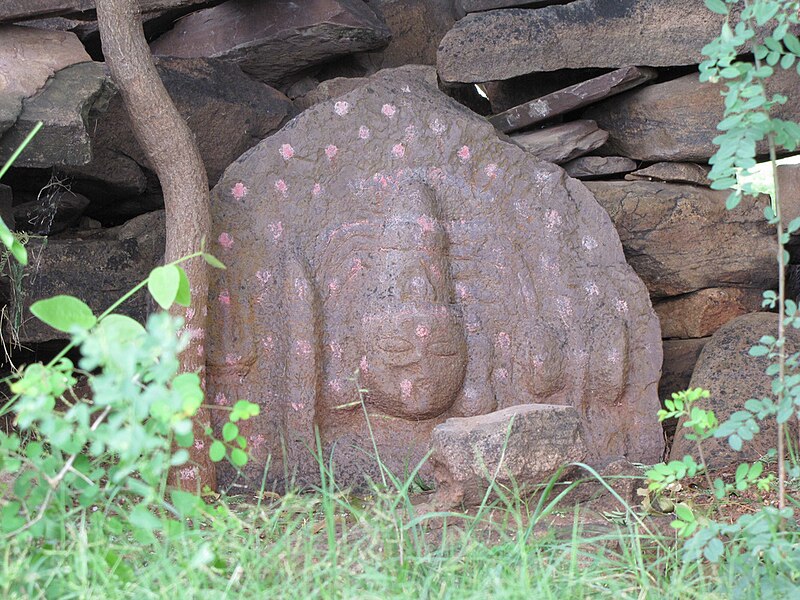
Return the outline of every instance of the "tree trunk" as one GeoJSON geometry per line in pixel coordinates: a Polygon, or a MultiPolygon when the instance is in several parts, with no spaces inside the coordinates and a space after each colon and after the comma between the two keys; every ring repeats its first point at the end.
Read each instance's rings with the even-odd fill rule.
{"type": "MultiPolygon", "coordinates": [[[[197,251],[211,230],[207,174],[192,133],[178,112],[159,77],[144,36],[137,0],[96,0],[96,9],[103,51],[113,79],[121,94],[136,137],[157,174],[163,191],[166,214],[166,238],[165,263],[197,251]]],[[[191,283],[192,305],[188,310],[176,305],[170,311],[185,318],[187,330],[193,334],[190,344],[181,356],[181,371],[198,372],[205,388],[205,342],[208,284],[207,267],[200,257],[183,264],[191,283]]],[[[203,408],[196,415],[194,425],[195,445],[189,449],[192,468],[181,468],[179,474],[171,472],[170,481],[186,490],[201,491],[205,485],[215,489],[215,470],[202,441],[210,421],[208,410],[203,408]]]]}

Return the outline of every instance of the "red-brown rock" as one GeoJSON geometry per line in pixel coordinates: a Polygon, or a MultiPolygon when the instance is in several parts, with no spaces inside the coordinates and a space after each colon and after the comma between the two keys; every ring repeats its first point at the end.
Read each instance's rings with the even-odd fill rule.
{"type": "Polygon", "coordinates": [[[502,132],[512,132],[566,113],[631,89],[655,77],[656,71],[631,67],[625,67],[567,87],[505,111],[490,118],[490,122],[502,132]]]}
{"type": "MultiPolygon", "coordinates": [[[[270,456],[269,485],[281,486],[285,473],[296,473],[301,481],[314,482],[320,472],[311,451],[318,428],[326,461],[332,456],[338,483],[352,486],[380,476],[373,450],[373,439],[383,464],[399,475],[415,466],[430,448],[432,428],[449,418],[482,415],[522,404],[541,403],[575,406],[590,459],[624,455],[640,461],[657,460],[663,450],[656,389],[661,361],[660,331],[645,288],[626,263],[611,221],[586,188],[554,165],[536,160],[519,147],[499,138],[491,125],[411,74],[397,70],[337,99],[315,105],[231,165],[212,193],[214,253],[230,267],[214,273],[211,289],[208,388],[211,399],[223,405],[242,397],[260,403],[262,414],[241,427],[253,456],[245,480],[257,489],[270,456]],[[366,389],[362,408],[357,389],[366,389]]],[[[223,484],[234,474],[223,471],[223,484]]]]}
{"type": "Polygon", "coordinates": [[[376,49],[386,45],[390,37],[390,31],[368,6],[359,0],[311,0],[301,3],[285,0],[266,2],[254,2],[247,0],[229,0],[220,5],[193,13],[178,21],[173,29],[151,43],[153,53],[164,56],[221,58],[239,65],[246,73],[267,84],[278,85],[289,77],[311,66],[319,64],[341,55],[376,49]]]}
{"type": "Polygon", "coordinates": [[[663,300],[654,304],[654,308],[660,320],[663,338],[699,338],[709,336],[726,323],[736,317],[744,314],[760,311],[762,302],[762,290],[751,288],[707,288],[688,294],[663,300]]]}

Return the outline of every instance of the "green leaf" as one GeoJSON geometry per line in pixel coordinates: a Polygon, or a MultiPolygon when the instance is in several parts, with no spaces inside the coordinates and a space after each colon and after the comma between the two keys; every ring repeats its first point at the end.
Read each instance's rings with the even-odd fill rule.
{"type": "Polygon", "coordinates": [[[748,352],[750,356],[755,357],[765,356],[769,353],[769,349],[767,347],[759,345],[751,347],[748,352]]]}
{"type": "Polygon", "coordinates": [[[58,295],[53,297],[35,302],[30,307],[31,313],[44,323],[62,332],[70,332],[75,326],[84,329],[90,329],[96,324],[97,320],[89,306],[82,301],[72,296],[64,295],[58,295]]]}
{"type": "Polygon", "coordinates": [[[209,450],[209,455],[210,459],[214,462],[219,462],[225,457],[226,451],[224,444],[220,440],[215,440],[212,444],[209,450]]]}
{"type": "Polygon", "coordinates": [[[128,519],[133,526],[149,531],[161,528],[161,521],[154,515],[150,512],[144,504],[138,504],[130,513],[128,519]]]}
{"type": "Polygon", "coordinates": [[[231,461],[234,465],[238,467],[242,467],[246,465],[248,459],[246,452],[238,448],[234,448],[231,452],[231,461]]]}
{"type": "Polygon", "coordinates": [[[162,309],[167,310],[175,302],[180,286],[180,273],[178,267],[174,265],[158,266],[152,270],[149,276],[147,285],[149,292],[162,309]]]}
{"type": "Polygon", "coordinates": [[[675,515],[680,519],[688,523],[694,521],[694,515],[690,507],[684,503],[679,503],[675,505],[675,515]]]}
{"type": "Polygon", "coordinates": [[[222,431],[223,440],[227,442],[231,442],[239,433],[239,428],[234,423],[228,422],[223,426],[222,431]]]}
{"type": "Polygon", "coordinates": [[[705,0],[705,4],[708,9],[713,12],[719,14],[726,15],[728,14],[728,10],[725,4],[722,0],[705,0]]]}
{"type": "Polygon", "coordinates": [[[708,543],[704,549],[703,554],[707,560],[713,563],[717,563],[720,559],[724,551],[724,546],[722,542],[719,538],[714,538],[708,542],[708,543]]]}
{"type": "Polygon", "coordinates": [[[170,494],[173,506],[182,516],[187,517],[195,516],[204,505],[203,500],[198,496],[189,492],[178,490],[173,490],[170,494]]]}
{"type": "Polygon", "coordinates": [[[184,269],[179,266],[175,266],[178,270],[180,278],[179,279],[179,287],[175,299],[175,303],[185,307],[191,306],[191,296],[190,283],[187,275],[184,269]]]}
{"type": "Polygon", "coordinates": [[[97,330],[98,334],[115,343],[122,346],[146,335],[146,330],[142,325],[133,319],[127,316],[119,314],[111,314],[102,319],[99,324],[97,330]]]}
{"type": "Polygon", "coordinates": [[[220,261],[212,255],[207,253],[203,253],[203,259],[211,266],[215,268],[222,269],[226,269],[226,266],[220,261]]]}

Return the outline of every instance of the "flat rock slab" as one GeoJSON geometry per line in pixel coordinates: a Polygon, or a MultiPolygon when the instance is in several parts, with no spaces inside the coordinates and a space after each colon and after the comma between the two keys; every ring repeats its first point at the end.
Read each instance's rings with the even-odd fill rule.
{"type": "MultiPolygon", "coordinates": [[[[764,335],[777,336],[778,326],[778,315],[771,313],[755,313],[738,317],[719,329],[703,348],[694,370],[689,387],[701,387],[710,391],[710,398],[698,404],[703,408],[712,409],[721,424],[735,412],[742,410],[747,399],[773,397],[771,385],[772,377],[764,374],[772,359],[766,356],[754,357],[749,355],[749,350],[764,335]]],[[[703,442],[703,451],[710,468],[718,468],[759,459],[777,444],[777,430],[774,416],[758,422],[761,430],[752,441],[745,441],[741,452],[734,451],[729,445],[727,439],[711,438],[703,442]]],[[[678,425],[669,459],[680,460],[687,453],[699,461],[694,441],[684,439],[682,421],[678,425]]],[[[789,355],[800,350],[800,331],[789,326],[786,330],[786,348],[789,355]]],[[[790,419],[789,425],[791,430],[796,430],[796,420],[790,419]]]]}
{"type": "MultiPolygon", "coordinates": [[[[596,104],[583,112],[583,118],[593,119],[610,134],[609,141],[603,149],[604,154],[625,156],[639,160],[652,161],[696,161],[705,163],[718,147],[712,141],[719,133],[715,126],[723,119],[724,101],[721,95],[722,86],[710,83],[700,83],[698,74],[691,74],[668,82],[647,86],[596,104]]],[[[798,74],[793,69],[785,70],[778,68],[772,77],[765,81],[767,95],[782,94],[790,98],[796,95],[798,74]]],[[[783,105],[776,105],[773,111],[774,117],[792,121],[800,121],[800,103],[790,101],[783,105]]],[[[758,148],[759,154],[768,151],[763,142],[758,148]]]]}
{"type": "Polygon", "coordinates": [[[636,169],[637,163],[631,159],[623,157],[611,157],[583,156],[561,164],[569,176],[579,179],[591,179],[620,174],[627,173],[636,169]]]}
{"type": "Polygon", "coordinates": [[[763,218],[763,208],[770,201],[762,197],[743,201],[734,211],[726,211],[725,206],[728,191],[716,191],[697,186],[656,182],[588,181],[584,184],[593,192],[598,201],[608,212],[618,231],[629,262],[646,284],[653,298],[664,298],[712,287],[744,286],[760,290],[769,289],[776,285],[774,232],[763,218]]]}
{"type": "Polygon", "coordinates": [[[711,182],[708,178],[708,173],[711,171],[709,166],[695,163],[683,162],[660,162],[641,169],[637,170],[630,173],[625,176],[625,180],[636,181],[657,181],[683,183],[706,186],[710,186],[711,182]]]}
{"type": "Polygon", "coordinates": [[[702,349],[711,338],[678,339],[667,339],[663,341],[663,358],[662,374],[659,384],[659,396],[662,400],[671,398],[672,393],[683,391],[690,387],[690,383],[694,369],[702,349]]]}
{"type": "Polygon", "coordinates": [[[532,72],[587,68],[620,68],[630,65],[663,66],[692,65],[703,61],[702,47],[718,35],[724,18],[707,10],[701,0],[577,0],[568,4],[535,9],[512,9],[470,14],[458,22],[442,41],[438,55],[439,74],[444,81],[479,82],[507,79],[532,72]]]}
{"type": "Polygon", "coordinates": [[[777,166],[778,184],[783,218],[787,223],[800,216],[800,164],[786,164],[777,166]]]}
{"type": "Polygon", "coordinates": [[[23,100],[36,94],[56,72],[70,65],[91,60],[77,36],[69,32],[47,31],[39,29],[9,25],[0,25],[0,135],[12,126],[21,113],[23,100]]]}
{"type": "Polygon", "coordinates": [[[397,474],[416,467],[430,448],[432,428],[451,417],[478,416],[522,404],[557,404],[576,407],[589,455],[599,458],[624,455],[635,461],[657,460],[663,448],[656,393],[661,355],[659,327],[643,285],[626,262],[611,220],[585,187],[551,163],[540,161],[500,134],[490,124],[424,81],[417,69],[396,69],[341,97],[314,105],[232,164],[212,191],[213,253],[230,267],[212,274],[209,309],[208,394],[220,404],[244,397],[262,405],[262,413],[242,427],[253,457],[241,479],[227,466],[220,469],[222,485],[235,479],[258,490],[270,456],[268,485],[279,487],[287,472],[314,484],[320,472],[312,453],[318,430],[325,456],[331,456],[339,484],[358,486],[381,475],[372,448],[377,447],[382,463],[397,474]],[[364,389],[371,430],[358,403],[358,389],[364,389]]]}
{"type": "MultiPolygon", "coordinates": [[[[45,17],[72,16],[89,17],[94,15],[95,0],[4,0],[0,8],[0,22],[11,22],[45,17]]],[[[143,14],[181,9],[189,9],[217,4],[223,0],[139,0],[139,5],[143,14]]]]}
{"type": "Polygon", "coordinates": [[[478,505],[488,496],[493,496],[489,490],[494,484],[501,490],[511,486],[524,492],[539,484],[544,484],[562,467],[569,463],[582,461],[587,453],[580,434],[580,419],[574,407],[539,404],[526,404],[512,407],[485,415],[466,418],[452,418],[434,428],[432,435],[432,457],[436,487],[436,493],[433,502],[439,510],[453,508],[461,505],[472,506],[478,505]]]}
{"type": "MultiPolygon", "coordinates": [[[[147,225],[135,236],[129,234],[130,226],[113,232],[105,231],[106,239],[82,239],[32,238],[28,243],[29,262],[19,283],[22,293],[13,296],[10,306],[11,322],[16,328],[19,341],[24,344],[67,339],[67,334],[54,330],[31,315],[28,308],[35,301],[61,294],[73,295],[87,303],[97,315],[148,276],[152,268],[162,261],[164,248],[164,217],[162,212],[141,217],[147,225]]],[[[147,296],[138,293],[117,310],[143,323],[147,314],[147,296]]]]}
{"type": "Polygon", "coordinates": [[[673,298],[669,298],[654,304],[654,308],[659,317],[663,338],[697,338],[708,337],[727,322],[740,315],[760,311],[762,303],[762,290],[750,288],[707,288],[692,293],[673,298]]]}
{"type": "Polygon", "coordinates": [[[66,67],[53,76],[39,94],[24,101],[22,111],[15,125],[0,138],[0,163],[4,162],[14,151],[38,122],[42,121],[44,126],[15,162],[15,167],[50,167],[54,165],[84,165],[92,159],[91,139],[87,127],[90,111],[96,107],[102,110],[114,89],[102,63],[85,62],[66,67]]]}
{"type": "Polygon", "coordinates": [[[512,140],[519,144],[536,157],[549,162],[560,163],[568,161],[592,151],[602,146],[608,138],[608,133],[600,129],[594,121],[586,120],[578,120],[543,129],[511,136],[512,140]]]}
{"type": "Polygon", "coordinates": [[[309,67],[341,55],[380,48],[388,43],[391,33],[387,27],[366,4],[359,0],[311,0],[301,3],[285,0],[266,2],[254,2],[247,0],[229,0],[223,4],[193,13],[179,20],[174,28],[150,44],[154,54],[181,57],[218,57],[238,64],[246,73],[267,84],[278,85],[289,76],[309,67]]]}
{"type": "Polygon", "coordinates": [[[635,67],[625,67],[565,88],[530,101],[494,116],[489,119],[492,124],[501,131],[506,133],[522,129],[534,124],[588,105],[603,99],[631,89],[656,77],[656,72],[650,69],[642,69],[635,67]]]}

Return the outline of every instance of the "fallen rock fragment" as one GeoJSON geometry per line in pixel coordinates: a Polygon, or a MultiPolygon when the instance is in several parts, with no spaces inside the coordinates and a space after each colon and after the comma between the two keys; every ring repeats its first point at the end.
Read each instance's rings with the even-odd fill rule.
{"type": "Polygon", "coordinates": [[[433,504],[439,509],[450,509],[461,505],[472,506],[479,505],[491,493],[490,488],[529,490],[535,485],[546,483],[561,467],[584,459],[586,452],[579,429],[580,420],[574,407],[539,404],[523,404],[480,416],[450,419],[434,428],[432,435],[432,461],[436,486],[433,504]]]}

